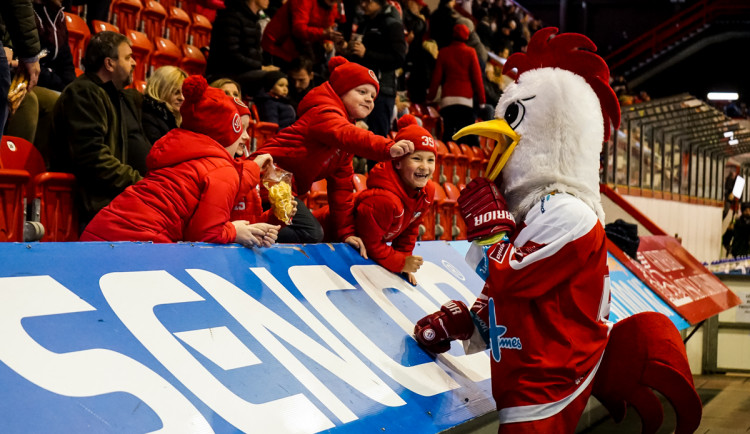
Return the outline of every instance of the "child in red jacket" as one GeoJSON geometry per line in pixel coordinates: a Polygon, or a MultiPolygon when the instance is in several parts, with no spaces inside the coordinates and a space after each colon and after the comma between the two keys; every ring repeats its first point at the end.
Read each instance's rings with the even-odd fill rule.
{"type": "Polygon", "coordinates": [[[417,284],[414,274],[423,263],[422,257],[412,255],[422,218],[425,212],[432,204],[436,188],[431,178],[435,169],[437,153],[434,140],[430,133],[418,125],[417,119],[407,113],[398,120],[398,133],[395,140],[408,140],[414,143],[414,152],[392,161],[379,163],[369,172],[367,180],[367,189],[358,195],[356,201],[355,223],[356,231],[364,243],[369,257],[388,270],[395,273],[403,273],[412,286],[417,284]]]}
{"type": "Polygon", "coordinates": [[[260,155],[253,161],[244,162],[233,158],[240,144],[250,139],[242,127],[237,105],[219,89],[210,88],[202,76],[189,76],[183,83],[184,102],[180,110],[183,120],[181,127],[174,129],[155,143],[147,157],[148,171],[144,179],[129,187],[96,215],[80,237],[80,241],[146,241],[159,242],[196,241],[218,243],[239,243],[247,247],[271,244],[276,239],[278,227],[263,223],[250,224],[248,220],[230,221],[230,213],[239,189],[244,166],[254,167],[257,179],[260,170],[271,158],[267,155],[260,155]]]}
{"type": "MultiPolygon", "coordinates": [[[[269,153],[279,167],[293,174],[293,193],[297,196],[307,195],[313,182],[323,179],[327,180],[327,194],[332,225],[336,230],[334,234],[327,234],[328,240],[345,242],[358,249],[361,255],[366,257],[366,252],[361,239],[355,235],[353,209],[353,176],[352,157],[356,155],[378,161],[391,160],[412,152],[415,146],[408,140],[394,141],[355,126],[355,121],[366,118],[372,110],[380,86],[373,71],[336,55],[329,63],[330,80],[310,91],[299,104],[297,121],[263,144],[254,154],[269,153]]],[[[323,228],[301,201],[297,202],[297,212],[290,225],[280,229],[278,242],[295,243],[318,243],[324,238],[323,228]]]]}

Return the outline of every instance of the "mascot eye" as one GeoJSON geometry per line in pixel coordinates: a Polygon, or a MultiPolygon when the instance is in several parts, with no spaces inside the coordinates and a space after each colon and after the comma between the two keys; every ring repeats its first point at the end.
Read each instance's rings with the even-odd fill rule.
{"type": "Polygon", "coordinates": [[[504,115],[504,119],[508,124],[511,128],[515,129],[522,120],[524,116],[525,112],[525,108],[521,102],[516,101],[511,104],[507,107],[504,115]]]}

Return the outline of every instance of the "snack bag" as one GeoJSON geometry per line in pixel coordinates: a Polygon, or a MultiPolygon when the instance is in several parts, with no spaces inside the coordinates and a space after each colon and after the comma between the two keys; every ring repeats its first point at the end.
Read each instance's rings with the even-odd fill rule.
{"type": "Polygon", "coordinates": [[[292,174],[274,165],[264,173],[262,181],[264,186],[268,191],[268,197],[275,217],[287,225],[291,224],[291,214],[294,207],[291,184],[292,174]]]}

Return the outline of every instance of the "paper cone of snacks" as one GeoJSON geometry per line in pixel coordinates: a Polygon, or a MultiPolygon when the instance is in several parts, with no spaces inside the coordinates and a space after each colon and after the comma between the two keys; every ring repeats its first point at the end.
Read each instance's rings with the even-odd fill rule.
{"type": "Polygon", "coordinates": [[[263,179],[263,185],[268,191],[268,197],[275,217],[287,225],[291,224],[292,213],[294,209],[294,205],[291,184],[292,174],[274,165],[265,172],[263,179]]]}

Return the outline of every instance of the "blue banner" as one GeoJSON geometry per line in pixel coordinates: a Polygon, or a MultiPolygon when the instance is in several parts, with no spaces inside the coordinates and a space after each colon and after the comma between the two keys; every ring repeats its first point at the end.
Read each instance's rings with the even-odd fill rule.
{"type": "Polygon", "coordinates": [[[444,242],[420,243],[415,252],[426,258],[415,287],[360,256],[348,245],[276,246],[265,250],[201,244],[154,245],[135,243],[0,243],[0,433],[56,432],[188,432],[339,433],[388,432],[435,433],[494,410],[487,352],[466,356],[457,342],[449,353],[435,357],[419,348],[411,335],[414,322],[452,298],[471,304],[483,283],[465,264],[463,256],[444,242]]]}

